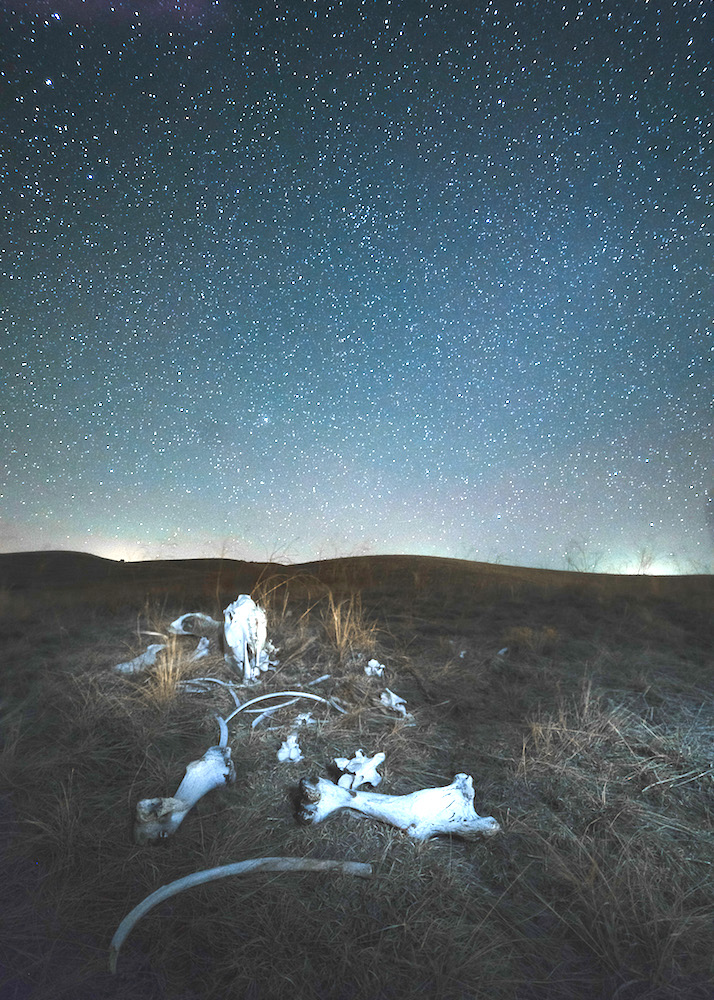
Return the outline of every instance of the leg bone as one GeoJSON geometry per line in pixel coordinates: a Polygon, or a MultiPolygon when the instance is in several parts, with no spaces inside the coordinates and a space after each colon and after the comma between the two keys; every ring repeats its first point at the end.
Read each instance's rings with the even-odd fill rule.
{"type": "Polygon", "coordinates": [[[184,776],[174,796],[141,800],[137,805],[134,838],[137,844],[153,843],[174,833],[189,811],[208,792],[236,780],[235,769],[231,759],[231,749],[227,746],[214,746],[209,748],[201,759],[189,763],[184,776]]]}
{"type": "Polygon", "coordinates": [[[478,816],[473,805],[473,779],[467,774],[458,774],[449,786],[423,789],[407,795],[388,795],[344,788],[322,778],[304,778],[301,782],[301,805],[297,816],[302,822],[315,823],[342,809],[349,809],[399,828],[416,840],[425,840],[438,834],[453,834],[469,839],[492,836],[501,830],[495,818],[478,816]]]}

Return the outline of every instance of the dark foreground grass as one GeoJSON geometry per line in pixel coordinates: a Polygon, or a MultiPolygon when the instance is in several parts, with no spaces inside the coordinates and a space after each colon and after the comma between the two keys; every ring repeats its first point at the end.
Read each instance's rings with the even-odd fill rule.
{"type": "Polygon", "coordinates": [[[229,726],[237,784],[205,797],[170,840],[152,849],[132,844],[132,814],[138,799],[175,792],[186,766],[219,738],[214,713],[229,714],[232,702],[224,693],[181,695],[178,681],[194,676],[231,677],[218,655],[190,663],[194,639],[174,641],[163,661],[140,677],[118,677],[111,667],[141,651],[180,613],[197,610],[215,615],[238,594],[215,587],[150,597],[117,589],[7,591],[2,597],[3,752],[0,843],[3,853],[1,1000],[305,998],[583,998],[660,1000],[714,996],[714,697],[709,586],[682,602],[647,591],[642,598],[563,587],[477,586],[456,567],[436,580],[415,560],[410,589],[387,586],[374,569],[361,581],[261,571],[253,592],[268,610],[269,634],[280,650],[280,668],[244,696],[301,686],[328,672],[332,677],[309,690],[339,698],[351,709],[346,717],[322,705],[312,709],[318,723],[299,732],[305,761],[279,765],[275,754],[301,704],[251,730],[250,716],[240,715],[229,726]],[[333,756],[351,756],[357,748],[386,754],[381,790],[395,794],[449,782],[460,770],[474,775],[477,812],[497,817],[504,832],[483,844],[444,839],[417,845],[400,832],[344,812],[313,828],[295,823],[295,795],[300,776],[329,773],[333,756]],[[122,948],[116,977],[107,972],[109,942],[121,918],[154,889],[191,872],[249,858],[279,855],[371,862],[375,873],[369,881],[342,875],[266,873],[199,886],[160,905],[140,921],[122,948]],[[415,725],[400,721],[378,704],[385,685],[407,699],[415,725]],[[384,681],[365,677],[363,666],[373,655],[388,667],[384,681]]]}

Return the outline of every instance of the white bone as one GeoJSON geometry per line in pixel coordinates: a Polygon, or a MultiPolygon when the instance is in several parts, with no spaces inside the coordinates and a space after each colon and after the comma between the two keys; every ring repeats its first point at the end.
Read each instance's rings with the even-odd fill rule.
{"type": "Polygon", "coordinates": [[[208,615],[198,612],[191,612],[181,616],[169,625],[168,630],[171,634],[188,635],[194,635],[204,637],[212,637],[219,634],[221,627],[220,623],[208,615]]]}
{"type": "Polygon", "coordinates": [[[265,649],[267,638],[267,624],[265,612],[247,595],[242,595],[224,610],[224,636],[226,648],[225,660],[235,668],[242,670],[244,684],[253,684],[257,682],[261,672],[269,668],[269,654],[265,649]]]}
{"type": "Polygon", "coordinates": [[[226,721],[220,716],[216,715],[215,717],[219,727],[219,740],[218,747],[222,749],[228,746],[228,730],[226,721]]]}
{"type": "Polygon", "coordinates": [[[439,834],[450,834],[472,839],[481,836],[491,836],[499,832],[500,826],[493,817],[480,817],[475,811],[473,803],[473,778],[462,773],[456,775],[452,783],[444,787],[422,789],[407,795],[386,795],[375,792],[357,791],[341,787],[323,778],[303,778],[300,783],[301,799],[298,819],[307,823],[318,823],[333,813],[343,809],[350,809],[403,830],[415,840],[424,840],[439,834]]]}
{"type": "Polygon", "coordinates": [[[182,692],[196,694],[208,693],[210,689],[207,685],[214,683],[226,688],[231,696],[237,708],[241,708],[241,703],[234,689],[235,687],[234,683],[221,680],[217,678],[209,677],[202,677],[179,682],[179,687],[182,692]]]}
{"type": "Polygon", "coordinates": [[[372,866],[366,863],[300,858],[267,857],[247,860],[193,873],[161,887],[152,893],[136,906],[130,912],[121,922],[111,941],[109,959],[109,971],[116,974],[117,959],[121,948],[128,935],[139,920],[156,905],[188,888],[233,875],[246,875],[258,871],[333,871],[363,877],[370,877],[372,873],[372,866]]]}
{"type": "Polygon", "coordinates": [[[317,724],[317,720],[313,717],[311,712],[309,711],[297,715],[293,723],[294,726],[299,727],[302,725],[308,726],[317,724]]]}
{"type": "Polygon", "coordinates": [[[165,648],[165,644],[154,643],[149,645],[144,653],[139,655],[133,660],[117,664],[114,668],[118,673],[130,674],[140,672],[146,668],[155,664],[159,652],[165,648]]]}
{"type": "Polygon", "coordinates": [[[280,762],[297,762],[304,759],[298,741],[297,733],[292,732],[283,743],[278,751],[277,757],[280,762]]]}
{"type": "Polygon", "coordinates": [[[383,778],[376,769],[384,762],[386,755],[380,752],[371,757],[366,757],[362,750],[358,749],[352,759],[344,758],[334,758],[334,762],[340,770],[344,772],[337,782],[340,787],[356,790],[367,783],[377,788],[383,778]]]}
{"type": "Polygon", "coordinates": [[[254,729],[264,721],[283,708],[290,706],[296,703],[299,699],[293,698],[277,705],[271,706],[263,710],[255,710],[259,712],[251,724],[251,728],[254,729]]]}
{"type": "Polygon", "coordinates": [[[406,719],[410,719],[414,717],[406,711],[406,701],[387,688],[380,696],[380,702],[386,707],[396,712],[406,719]]]}
{"type": "Polygon", "coordinates": [[[368,676],[382,677],[385,669],[385,665],[379,663],[379,661],[375,659],[371,659],[367,664],[364,669],[365,674],[368,676]]]}
{"type": "MultiPolygon", "coordinates": [[[[231,751],[229,746],[211,746],[201,759],[189,763],[184,776],[174,796],[163,798],[144,799],[137,803],[134,837],[137,844],[151,843],[169,836],[176,830],[192,807],[209,791],[235,781],[235,769],[231,759],[231,751]]],[[[219,725],[223,737],[223,727],[219,725]]]]}
{"type": "Polygon", "coordinates": [[[197,646],[190,658],[191,661],[195,661],[208,655],[209,653],[210,641],[208,637],[201,637],[197,646]]]}
{"type": "MultiPolygon", "coordinates": [[[[258,696],[240,705],[227,717],[226,722],[230,722],[238,713],[247,710],[251,710],[251,706],[277,697],[293,697],[296,699],[303,698],[326,704],[345,715],[348,712],[333,699],[328,699],[308,692],[291,690],[285,691],[268,693],[263,695],[258,696]]],[[[283,702],[282,705],[288,704],[292,704],[295,702],[283,702]]]]}

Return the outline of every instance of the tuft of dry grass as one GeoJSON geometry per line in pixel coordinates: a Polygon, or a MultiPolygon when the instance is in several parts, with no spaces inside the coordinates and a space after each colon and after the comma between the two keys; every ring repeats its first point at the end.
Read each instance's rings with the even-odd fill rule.
{"type": "Polygon", "coordinates": [[[329,591],[321,609],[321,618],[326,643],[335,651],[340,666],[344,666],[358,654],[371,654],[376,648],[378,629],[376,622],[368,621],[363,610],[361,596],[355,593],[344,599],[337,599],[333,592],[329,591]]]}

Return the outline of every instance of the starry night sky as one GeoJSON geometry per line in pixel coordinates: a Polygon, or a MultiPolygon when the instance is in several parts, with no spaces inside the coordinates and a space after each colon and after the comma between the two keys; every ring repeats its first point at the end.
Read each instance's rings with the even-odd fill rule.
{"type": "Polygon", "coordinates": [[[633,571],[645,561],[651,572],[691,572],[711,566],[712,350],[713,315],[714,16],[709,2],[399,2],[395,0],[247,0],[6,2],[0,15],[4,260],[0,282],[0,352],[4,433],[0,551],[64,547],[124,559],[197,556],[301,560],[347,554],[422,553],[545,567],[633,571]]]}

